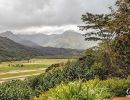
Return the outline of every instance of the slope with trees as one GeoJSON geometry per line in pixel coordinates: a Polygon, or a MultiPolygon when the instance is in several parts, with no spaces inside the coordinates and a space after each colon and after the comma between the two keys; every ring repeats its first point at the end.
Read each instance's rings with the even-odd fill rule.
{"type": "Polygon", "coordinates": [[[50,56],[67,56],[65,57],[70,56],[68,57],[72,56],[76,56],[75,55],[79,56],[80,55],[82,51],[81,50],[69,49],[60,48],[44,47],[34,48],[25,46],[17,43],[5,37],[0,37],[0,61],[13,60],[29,59],[33,57],[41,56],[45,57],[50,56]]]}

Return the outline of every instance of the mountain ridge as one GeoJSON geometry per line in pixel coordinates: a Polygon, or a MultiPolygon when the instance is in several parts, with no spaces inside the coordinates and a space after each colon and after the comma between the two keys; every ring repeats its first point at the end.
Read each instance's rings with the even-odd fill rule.
{"type": "Polygon", "coordinates": [[[86,49],[91,47],[97,45],[97,43],[88,41],[85,41],[84,37],[79,33],[72,30],[68,30],[63,33],[61,34],[56,34],[48,35],[40,33],[34,34],[13,34],[12,32],[8,31],[1,33],[0,36],[9,38],[10,39],[16,42],[25,46],[34,47],[34,48],[49,47],[60,48],[79,49],[83,50],[81,49],[86,49]]]}
{"type": "Polygon", "coordinates": [[[0,35],[0,61],[7,60],[15,60],[19,59],[17,60],[23,59],[35,57],[40,56],[44,56],[42,57],[49,56],[57,56],[55,55],[64,56],[72,56],[76,55],[78,56],[80,55],[82,51],[71,49],[58,48],[46,47],[34,48],[25,46],[15,42],[13,40],[9,39],[6,37],[1,37],[0,35]]]}
{"type": "Polygon", "coordinates": [[[72,30],[69,30],[65,31],[65,32],[61,34],[56,34],[48,35],[37,33],[39,34],[32,34],[26,35],[28,34],[22,34],[24,35],[20,34],[20,35],[18,34],[16,35],[27,40],[32,41],[36,43],[41,46],[46,47],[50,47],[63,48],[78,49],[86,49],[91,47],[97,45],[97,43],[88,41],[85,41],[84,36],[81,36],[83,35],[79,33],[72,30]]]}

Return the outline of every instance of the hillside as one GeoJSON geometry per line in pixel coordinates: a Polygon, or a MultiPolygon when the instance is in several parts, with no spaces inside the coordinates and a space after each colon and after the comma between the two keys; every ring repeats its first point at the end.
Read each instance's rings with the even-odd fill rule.
{"type": "Polygon", "coordinates": [[[25,58],[33,56],[39,55],[42,54],[38,52],[38,50],[24,46],[14,42],[14,41],[11,40],[5,37],[0,37],[0,60],[9,60],[18,59],[25,58]]]}
{"type": "Polygon", "coordinates": [[[81,51],[72,49],[55,48],[49,47],[40,47],[36,49],[37,48],[33,48],[25,46],[24,46],[13,41],[5,37],[0,37],[0,60],[9,60],[18,59],[31,57],[36,56],[53,56],[58,55],[65,56],[80,55],[81,51]]]}
{"type": "Polygon", "coordinates": [[[63,48],[78,49],[84,49],[89,48],[93,46],[97,45],[97,43],[90,41],[92,42],[88,41],[85,41],[83,36],[82,35],[82,34],[76,32],[71,30],[68,30],[61,34],[57,34],[47,35],[41,33],[35,34],[14,34],[10,31],[8,31],[0,33],[0,36],[9,38],[10,39],[16,42],[25,46],[34,47],[32,48],[48,47],[63,48]]]}
{"type": "Polygon", "coordinates": [[[61,34],[57,34],[47,35],[40,33],[42,34],[38,33],[40,34],[28,34],[30,35],[24,34],[17,34],[17,36],[23,39],[25,39],[29,41],[33,41],[32,42],[44,47],[49,47],[64,48],[79,49],[84,49],[89,48],[93,46],[97,45],[97,43],[90,41],[92,42],[88,41],[85,41],[83,36],[82,35],[82,34],[76,32],[71,30],[68,30],[61,34]]]}
{"type": "Polygon", "coordinates": [[[31,41],[24,39],[23,39],[18,36],[14,34],[10,31],[8,31],[0,33],[1,38],[2,37],[6,37],[16,42],[17,43],[21,44],[25,46],[34,47],[38,47],[39,45],[31,41]]]}

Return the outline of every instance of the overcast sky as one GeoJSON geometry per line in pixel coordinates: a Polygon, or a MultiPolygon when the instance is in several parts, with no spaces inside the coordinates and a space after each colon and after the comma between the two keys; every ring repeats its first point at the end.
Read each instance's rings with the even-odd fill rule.
{"type": "Polygon", "coordinates": [[[66,30],[72,29],[74,30],[78,30],[77,25],[82,24],[81,17],[81,15],[87,13],[85,12],[98,13],[108,13],[109,11],[108,7],[114,5],[115,0],[0,0],[0,31],[3,31],[10,30],[16,33],[25,33],[23,34],[30,33],[38,33],[53,34],[53,33],[57,34],[66,30]]]}

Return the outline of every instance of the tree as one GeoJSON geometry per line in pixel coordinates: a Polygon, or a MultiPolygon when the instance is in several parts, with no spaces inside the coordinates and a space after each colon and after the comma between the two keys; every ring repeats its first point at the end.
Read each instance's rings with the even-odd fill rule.
{"type": "Polygon", "coordinates": [[[97,14],[87,13],[84,15],[82,15],[82,18],[81,18],[85,24],[86,25],[80,26],[78,27],[82,30],[86,30],[87,31],[85,35],[85,40],[92,41],[100,41],[98,40],[103,41],[101,42],[105,45],[103,46],[102,47],[103,54],[101,55],[104,56],[105,59],[106,55],[108,59],[103,62],[106,62],[107,63],[107,67],[111,67],[112,65],[112,60],[110,59],[111,57],[109,56],[111,56],[110,52],[111,50],[110,46],[110,42],[113,38],[115,35],[115,33],[111,30],[109,29],[112,27],[111,24],[113,17],[113,13],[114,15],[113,9],[110,7],[112,13],[110,14],[97,14]]]}
{"type": "Polygon", "coordinates": [[[130,72],[128,72],[130,70],[129,66],[130,64],[130,59],[129,61],[130,57],[130,0],[118,0],[116,3],[116,4],[118,8],[117,12],[113,15],[115,15],[113,22],[113,29],[116,34],[116,37],[114,41],[113,48],[113,52],[114,52],[113,54],[116,60],[114,61],[116,61],[116,65],[119,66],[120,66],[121,69],[127,68],[125,69],[128,70],[128,71],[126,71],[126,74],[129,74],[130,72]]]}
{"type": "Polygon", "coordinates": [[[128,66],[130,63],[129,58],[130,60],[130,0],[117,0],[116,4],[117,8],[117,10],[112,9],[112,7],[110,7],[111,13],[109,14],[95,14],[87,13],[84,15],[82,15],[82,19],[85,24],[86,25],[80,26],[79,26],[81,30],[86,30],[85,39],[91,41],[91,40],[98,41],[98,40],[102,41],[103,49],[102,48],[103,54],[102,56],[105,58],[103,62],[107,62],[106,68],[107,67],[109,67],[110,71],[111,69],[113,70],[118,67],[117,71],[118,70],[122,70],[128,74],[128,68],[130,71],[130,69],[128,66]]]}

